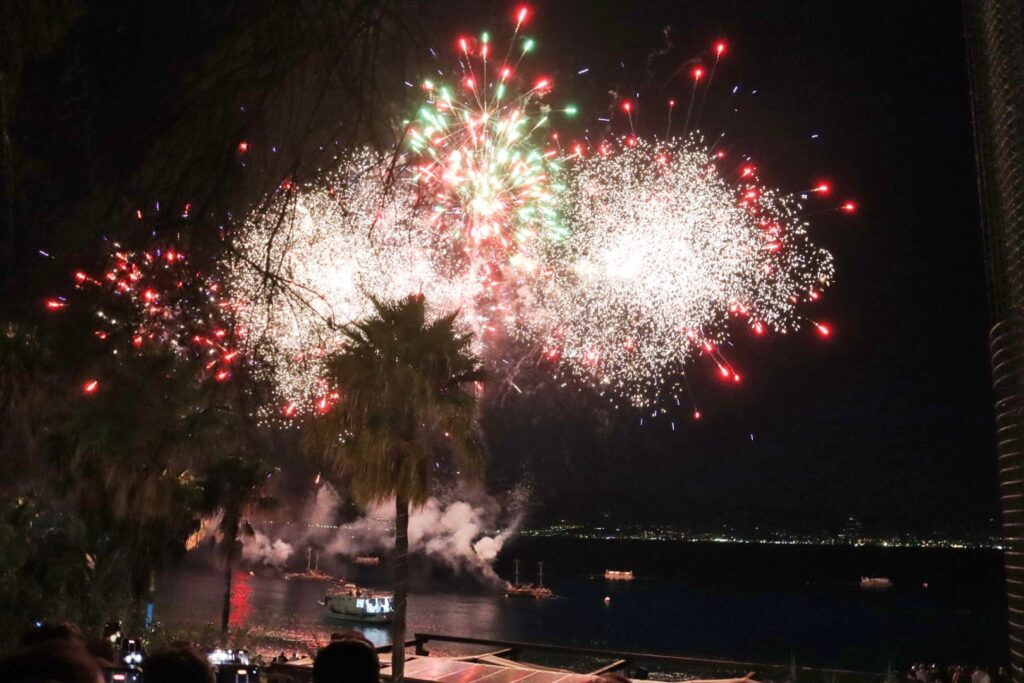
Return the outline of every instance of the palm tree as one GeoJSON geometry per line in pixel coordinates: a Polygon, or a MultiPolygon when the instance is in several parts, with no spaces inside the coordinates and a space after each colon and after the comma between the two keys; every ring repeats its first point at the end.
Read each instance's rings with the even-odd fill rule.
{"type": "Polygon", "coordinates": [[[126,559],[125,583],[136,598],[151,596],[156,569],[180,556],[185,541],[199,520],[197,474],[226,440],[226,412],[213,407],[205,389],[181,361],[169,353],[147,353],[123,363],[113,356],[99,375],[103,382],[86,396],[77,384],[65,390],[69,407],[67,416],[54,425],[45,444],[53,468],[55,493],[65,495],[98,536],[116,539],[107,552],[123,552],[126,559]]]}
{"type": "Polygon", "coordinates": [[[9,493],[30,483],[31,476],[38,467],[37,449],[45,427],[57,411],[53,394],[52,375],[48,370],[45,349],[34,336],[15,324],[0,322],[0,490],[9,493]]]}
{"type": "Polygon", "coordinates": [[[188,514],[189,501],[183,495],[183,488],[190,488],[195,473],[220,447],[228,432],[227,412],[215,408],[189,369],[168,353],[154,353],[111,366],[93,395],[76,397],[75,408],[49,445],[62,484],[77,496],[80,509],[99,510],[117,520],[150,521],[176,519],[188,514]]]}
{"type": "Polygon", "coordinates": [[[221,537],[220,548],[225,565],[225,587],[221,628],[223,633],[227,633],[230,617],[233,566],[241,553],[241,537],[253,536],[253,530],[247,519],[252,513],[273,509],[279,501],[264,494],[271,473],[260,462],[237,456],[226,456],[213,462],[205,471],[202,484],[203,496],[202,508],[207,514],[221,514],[218,530],[221,537]]]}
{"type": "Polygon", "coordinates": [[[368,505],[394,499],[396,513],[394,559],[395,618],[392,627],[392,669],[395,682],[403,678],[408,570],[408,523],[410,506],[419,507],[431,496],[433,475],[440,457],[451,455],[461,473],[476,476],[482,464],[483,451],[474,384],[483,380],[482,370],[470,347],[471,336],[455,330],[456,312],[428,322],[423,296],[411,296],[401,301],[384,303],[374,300],[375,315],[344,329],[345,347],[326,358],[326,375],[341,395],[337,408],[316,422],[312,434],[322,437],[318,444],[330,468],[347,481],[357,504],[368,505]]]}

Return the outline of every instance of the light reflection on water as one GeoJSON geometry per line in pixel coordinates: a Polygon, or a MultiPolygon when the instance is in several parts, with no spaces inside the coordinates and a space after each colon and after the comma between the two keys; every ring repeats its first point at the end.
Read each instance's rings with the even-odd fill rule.
{"type": "Polygon", "coordinates": [[[251,575],[245,572],[234,572],[232,579],[232,588],[230,601],[231,609],[229,617],[229,626],[233,628],[243,627],[250,621],[252,610],[251,598],[252,592],[251,575]]]}
{"type": "MultiPolygon", "coordinates": [[[[235,571],[232,580],[230,627],[281,636],[299,643],[323,643],[331,632],[349,628],[361,631],[376,645],[389,643],[388,626],[327,619],[320,603],[330,584],[312,581],[289,581],[270,576],[253,575],[245,571],[235,571]]],[[[494,629],[494,624],[501,619],[506,600],[498,593],[470,593],[413,594],[410,600],[408,618],[408,632],[439,632],[457,635],[476,635],[482,637],[501,637],[500,631],[494,629]]],[[[156,619],[173,630],[179,628],[198,628],[219,622],[224,586],[222,573],[199,570],[183,570],[162,574],[157,582],[156,619]]]]}
{"type": "MultiPolygon", "coordinates": [[[[1001,558],[999,553],[814,547],[729,547],[714,545],[530,541],[511,551],[508,556],[545,560],[552,589],[564,599],[546,601],[505,599],[499,590],[488,592],[469,578],[433,573],[422,566],[414,575],[407,631],[494,639],[759,662],[788,663],[793,657],[802,665],[881,671],[915,661],[1002,662],[1006,641],[1001,558]],[[606,582],[598,571],[605,566],[635,568],[638,579],[627,582],[606,582]],[[891,576],[896,586],[888,591],[861,591],[860,576],[891,576]]],[[[236,575],[232,623],[256,635],[272,634],[289,653],[326,642],[332,631],[358,627],[377,645],[389,642],[386,626],[327,621],[319,604],[328,585],[245,572],[236,575]]],[[[191,569],[165,573],[157,579],[156,619],[173,630],[211,631],[220,621],[224,577],[220,571],[191,569]]],[[[388,588],[388,568],[344,568],[344,575],[367,587],[388,588]]],[[[496,568],[501,576],[511,575],[511,559],[496,568]]],[[[430,645],[431,652],[442,651],[441,645],[430,645]]]]}

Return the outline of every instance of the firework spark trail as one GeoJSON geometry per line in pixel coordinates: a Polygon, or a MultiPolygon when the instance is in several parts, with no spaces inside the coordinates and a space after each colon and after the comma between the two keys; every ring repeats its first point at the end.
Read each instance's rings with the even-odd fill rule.
{"type": "Polygon", "coordinates": [[[603,390],[627,397],[636,405],[649,405],[684,391],[672,380],[698,352],[709,356],[724,379],[739,381],[739,375],[717,349],[729,333],[728,319],[740,318],[755,335],[796,330],[802,323],[796,304],[814,298],[832,277],[831,255],[810,244],[796,202],[746,180],[739,186],[730,184],[700,141],[674,142],[656,146],[630,138],[621,150],[576,161],[567,185],[563,211],[572,236],[548,247],[542,273],[530,281],[532,300],[527,308],[525,336],[542,338],[546,356],[573,374],[586,378],[603,390]]]}
{"type": "MultiPolygon", "coordinates": [[[[196,360],[202,368],[199,376],[221,382],[229,380],[240,357],[230,325],[231,302],[222,297],[220,282],[189,262],[187,255],[172,242],[144,250],[134,251],[114,242],[104,270],[95,277],[82,270],[75,271],[73,278],[76,289],[97,291],[100,302],[95,311],[93,337],[108,345],[114,355],[120,352],[140,353],[153,348],[167,349],[179,357],[196,360]]],[[[95,394],[101,384],[98,380],[90,379],[82,387],[83,394],[95,394]]],[[[62,297],[46,301],[47,310],[60,310],[67,300],[62,297]]]]}
{"type": "MultiPolygon", "coordinates": [[[[477,41],[464,36],[457,41],[460,69],[454,85],[426,80],[421,84],[428,98],[409,127],[409,148],[417,160],[413,179],[433,205],[432,223],[448,242],[453,258],[461,258],[485,276],[503,268],[529,266],[531,245],[539,240],[560,239],[566,236],[556,209],[561,159],[545,138],[552,108],[542,101],[552,90],[551,78],[538,76],[529,87],[517,72],[520,60],[535,46],[530,38],[516,39],[526,13],[518,12],[515,32],[505,57],[487,70],[492,51],[490,35],[484,32],[477,41]],[[518,48],[518,59],[511,59],[518,48]]],[[[559,111],[571,117],[576,111],[571,105],[559,111]]]]}

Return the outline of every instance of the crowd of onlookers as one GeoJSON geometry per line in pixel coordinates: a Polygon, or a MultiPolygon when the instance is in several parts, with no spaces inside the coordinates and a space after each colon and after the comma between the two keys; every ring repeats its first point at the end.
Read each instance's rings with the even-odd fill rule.
{"type": "MultiPolygon", "coordinates": [[[[120,671],[112,644],[107,640],[87,641],[75,627],[67,624],[40,625],[26,633],[19,643],[16,653],[0,661],[0,683],[104,683],[111,680],[120,681],[140,680],[146,683],[216,683],[215,670],[204,655],[188,642],[176,642],[145,657],[137,677],[111,676],[111,671],[120,671]]],[[[330,643],[318,650],[313,660],[312,683],[380,683],[380,663],[376,648],[361,634],[353,630],[332,634],[330,643]]],[[[616,674],[606,674],[595,678],[595,683],[629,683],[629,679],[616,674]]],[[[291,661],[283,653],[272,662],[291,661]]]]}
{"type": "MultiPolygon", "coordinates": [[[[0,683],[102,683],[113,681],[141,680],[145,683],[216,683],[215,670],[206,657],[189,642],[176,642],[145,657],[140,674],[133,668],[133,677],[110,675],[115,671],[123,671],[110,640],[87,641],[75,627],[67,624],[44,624],[30,630],[20,639],[16,653],[0,661],[0,683]]],[[[353,630],[332,634],[330,643],[317,651],[313,661],[312,678],[314,683],[378,683],[380,679],[380,663],[376,648],[361,634],[353,630]]],[[[1013,683],[1009,672],[1003,667],[993,668],[917,664],[913,666],[906,676],[906,683],[1013,683]]],[[[594,678],[595,683],[628,683],[629,679],[617,674],[610,673],[594,678]]],[[[285,662],[290,660],[283,653],[272,662],[285,662]]],[[[752,673],[745,678],[736,680],[751,680],[752,673]]]]}
{"type": "MultiPolygon", "coordinates": [[[[111,671],[121,671],[112,643],[105,640],[87,641],[75,627],[67,624],[44,624],[27,632],[20,640],[16,652],[0,662],[0,683],[104,683],[109,680],[134,680],[123,675],[111,677],[111,671]]],[[[380,671],[379,657],[373,645],[360,633],[353,631],[332,634],[331,642],[316,653],[313,665],[313,683],[378,683],[380,671]]],[[[190,643],[176,642],[145,657],[141,670],[141,679],[146,683],[215,683],[215,671],[205,656],[190,643]]]]}
{"type": "Polygon", "coordinates": [[[934,664],[922,664],[913,665],[907,676],[908,683],[1011,683],[1012,677],[1006,667],[987,668],[979,666],[969,666],[953,665],[944,667],[934,664]]]}

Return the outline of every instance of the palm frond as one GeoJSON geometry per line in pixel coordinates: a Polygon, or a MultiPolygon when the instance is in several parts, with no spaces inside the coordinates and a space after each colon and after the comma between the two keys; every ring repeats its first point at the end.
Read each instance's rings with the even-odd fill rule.
{"type": "Polygon", "coordinates": [[[435,461],[446,455],[454,457],[466,474],[477,474],[482,468],[484,450],[478,422],[478,403],[472,387],[486,378],[470,347],[471,337],[456,330],[457,312],[428,320],[425,301],[420,295],[391,303],[372,298],[375,314],[344,328],[345,346],[325,359],[325,376],[338,388],[342,401],[332,414],[315,420],[304,441],[308,449],[320,457],[326,470],[347,481],[354,497],[362,504],[377,503],[399,496],[418,506],[430,496],[435,461]]]}

